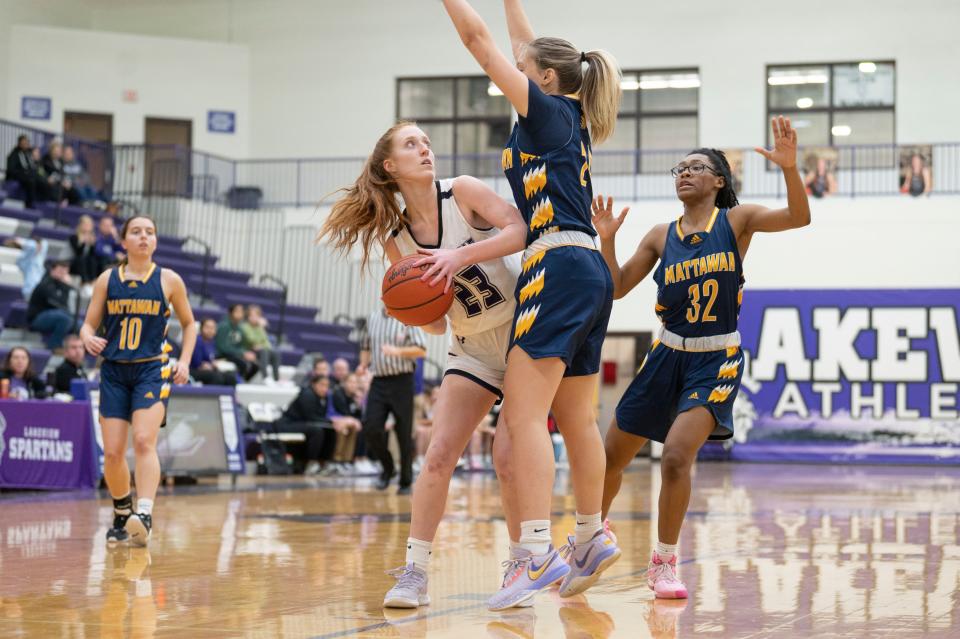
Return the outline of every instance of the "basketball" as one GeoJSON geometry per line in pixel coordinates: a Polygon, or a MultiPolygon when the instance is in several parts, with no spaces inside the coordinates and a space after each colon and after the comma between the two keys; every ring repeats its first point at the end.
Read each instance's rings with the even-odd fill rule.
{"type": "Polygon", "coordinates": [[[443,282],[432,287],[420,279],[429,266],[414,267],[414,263],[423,257],[418,255],[411,255],[392,265],[385,274],[382,285],[382,300],[391,315],[405,324],[413,326],[421,326],[432,323],[447,313],[453,301],[453,286],[445,294],[443,282]]]}

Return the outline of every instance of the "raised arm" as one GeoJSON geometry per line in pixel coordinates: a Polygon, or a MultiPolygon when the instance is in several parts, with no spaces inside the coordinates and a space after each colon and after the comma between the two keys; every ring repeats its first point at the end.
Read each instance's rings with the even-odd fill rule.
{"type": "Polygon", "coordinates": [[[497,47],[486,24],[466,0],[443,0],[443,4],[453,23],[463,43],[487,75],[509,100],[520,116],[526,117],[528,109],[528,78],[513,64],[509,61],[497,47]]]}
{"type": "Polygon", "coordinates": [[[529,21],[525,13],[521,0],[504,0],[504,5],[508,30],[511,42],[512,49],[515,60],[519,63],[524,47],[529,43],[533,41],[536,37],[529,21]]]}
{"type": "Polygon", "coordinates": [[[597,196],[592,204],[594,225],[601,240],[601,254],[610,271],[614,286],[614,299],[622,298],[650,273],[660,256],[658,247],[663,246],[665,225],[659,225],[650,230],[641,241],[636,251],[622,267],[618,263],[615,246],[615,237],[629,210],[629,207],[624,208],[619,216],[613,217],[613,198],[607,198],[605,203],[603,196],[597,196]]]}
{"type": "Polygon", "coordinates": [[[797,150],[797,133],[791,126],[789,118],[781,116],[772,119],[771,125],[774,137],[774,150],[759,148],[754,149],[767,159],[780,167],[785,179],[787,195],[787,208],[771,209],[760,205],[746,204],[734,207],[729,213],[729,220],[739,239],[757,232],[778,232],[805,226],[810,223],[810,209],[804,182],[797,168],[796,162],[797,150]]]}
{"type": "Polygon", "coordinates": [[[479,180],[469,176],[456,177],[453,183],[454,196],[460,209],[472,217],[474,226],[495,226],[501,231],[493,237],[452,250],[437,250],[423,249],[419,251],[424,257],[418,264],[432,264],[422,278],[432,286],[446,280],[445,291],[450,288],[454,275],[466,266],[491,260],[522,251],[526,245],[526,226],[517,209],[502,198],[488,186],[479,180]]]}
{"type": "Polygon", "coordinates": [[[111,270],[109,269],[100,274],[94,284],[92,294],[85,320],[80,330],[80,336],[87,351],[92,355],[96,356],[100,354],[107,344],[106,340],[95,335],[101,324],[106,302],[107,288],[111,270]]]}

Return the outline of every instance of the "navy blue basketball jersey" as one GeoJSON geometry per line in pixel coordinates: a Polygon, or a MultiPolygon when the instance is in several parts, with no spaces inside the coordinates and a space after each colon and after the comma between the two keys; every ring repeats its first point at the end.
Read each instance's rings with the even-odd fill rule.
{"type": "Polygon", "coordinates": [[[537,154],[521,149],[521,124],[516,124],[502,156],[502,168],[511,187],[515,202],[528,227],[527,246],[543,234],[559,230],[576,230],[595,236],[590,213],[593,193],[590,171],[592,156],[591,144],[586,121],[579,101],[565,96],[543,96],[532,82],[529,118],[534,118],[534,108],[542,108],[545,99],[553,109],[543,109],[546,122],[537,122],[539,126],[566,127],[569,131],[566,142],[555,149],[537,154]]]}
{"type": "Polygon", "coordinates": [[[668,231],[662,257],[654,274],[658,292],[656,311],[666,329],[683,337],[705,337],[736,332],[740,304],[742,297],[743,276],[742,265],[735,236],[727,218],[728,209],[715,209],[705,230],[684,236],[679,219],[668,231]]]}
{"type": "Polygon", "coordinates": [[[107,344],[101,355],[107,360],[123,362],[141,361],[165,357],[169,349],[165,341],[170,310],[161,285],[161,269],[154,263],[146,277],[140,280],[126,279],[123,265],[113,269],[109,275],[104,322],[107,344]]]}

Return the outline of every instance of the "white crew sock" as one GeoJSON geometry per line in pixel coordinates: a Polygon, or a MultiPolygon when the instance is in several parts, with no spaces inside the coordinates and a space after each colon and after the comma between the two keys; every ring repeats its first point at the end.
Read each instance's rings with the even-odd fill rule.
{"type": "Polygon", "coordinates": [[[661,560],[668,561],[673,556],[677,555],[678,544],[667,544],[658,541],[656,547],[655,551],[661,560]]]}
{"type": "Polygon", "coordinates": [[[432,553],[432,542],[424,541],[408,537],[407,541],[406,562],[407,565],[412,564],[423,571],[427,570],[432,553]]]}
{"type": "Polygon", "coordinates": [[[591,515],[583,515],[576,512],[575,543],[578,545],[587,543],[593,538],[596,533],[602,529],[601,512],[591,515]]]}
{"type": "Polygon", "coordinates": [[[546,554],[549,549],[551,543],[550,520],[529,520],[521,522],[521,527],[520,546],[534,555],[541,555],[546,554]]]}

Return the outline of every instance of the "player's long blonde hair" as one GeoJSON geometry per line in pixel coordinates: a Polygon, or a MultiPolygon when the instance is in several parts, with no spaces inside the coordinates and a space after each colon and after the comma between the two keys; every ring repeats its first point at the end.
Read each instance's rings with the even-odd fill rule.
{"type": "Polygon", "coordinates": [[[608,52],[601,50],[582,52],[565,39],[551,37],[540,37],[527,44],[526,48],[540,69],[554,69],[558,77],[559,91],[563,94],[579,94],[580,101],[589,126],[593,144],[600,144],[611,136],[614,132],[622,94],[620,85],[621,71],[615,58],[608,52]],[[583,69],[584,61],[587,66],[583,69]]]}
{"type": "Polygon", "coordinates": [[[338,190],[345,194],[334,204],[317,237],[316,242],[326,240],[343,254],[359,242],[362,248],[362,270],[366,269],[374,243],[384,244],[392,231],[398,227],[401,219],[401,209],[398,200],[399,187],[394,177],[387,172],[383,165],[391,153],[394,135],[400,129],[407,126],[416,126],[413,121],[398,121],[379,138],[361,173],[352,186],[338,190]]]}

